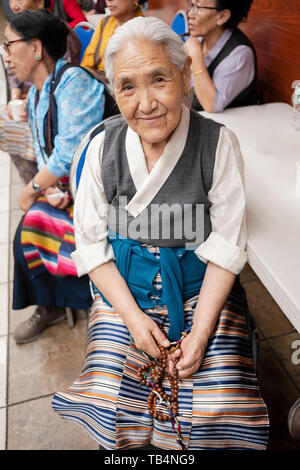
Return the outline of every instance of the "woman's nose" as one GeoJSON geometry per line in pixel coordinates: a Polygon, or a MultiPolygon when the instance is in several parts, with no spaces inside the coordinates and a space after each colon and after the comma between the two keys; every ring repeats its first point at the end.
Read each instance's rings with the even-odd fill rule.
{"type": "Polygon", "coordinates": [[[19,12],[20,10],[20,8],[18,4],[15,0],[11,0],[9,3],[9,5],[11,9],[15,14],[19,12]]]}
{"type": "Polygon", "coordinates": [[[140,91],[139,98],[139,107],[140,111],[141,111],[148,114],[152,112],[157,106],[157,102],[154,95],[153,94],[148,88],[145,88],[140,91]]]}

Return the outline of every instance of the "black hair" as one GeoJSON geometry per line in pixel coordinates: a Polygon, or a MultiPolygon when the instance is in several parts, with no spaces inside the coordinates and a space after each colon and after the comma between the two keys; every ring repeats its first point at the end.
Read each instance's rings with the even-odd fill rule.
{"type": "Polygon", "coordinates": [[[9,20],[10,27],[24,39],[27,41],[34,39],[38,39],[42,42],[43,47],[51,58],[56,61],[66,53],[67,43],[67,37],[69,33],[69,29],[64,22],[50,14],[45,10],[27,10],[17,14],[9,20]]]}
{"type": "Polygon", "coordinates": [[[232,29],[238,25],[242,20],[246,20],[253,0],[216,0],[216,6],[218,11],[221,11],[227,9],[232,13],[229,19],[225,24],[224,27],[232,29]]]}
{"type": "Polygon", "coordinates": [[[51,2],[51,0],[44,0],[44,8],[46,9],[50,8],[51,2]]]}

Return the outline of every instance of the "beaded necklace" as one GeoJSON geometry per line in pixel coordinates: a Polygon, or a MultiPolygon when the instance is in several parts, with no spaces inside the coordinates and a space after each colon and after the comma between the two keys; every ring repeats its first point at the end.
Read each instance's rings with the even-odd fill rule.
{"type": "MultiPolygon", "coordinates": [[[[150,363],[144,365],[139,368],[137,374],[141,384],[142,385],[152,388],[147,400],[147,407],[151,416],[160,421],[171,421],[173,432],[176,432],[176,439],[182,450],[186,450],[186,449],[181,436],[181,427],[177,417],[178,415],[178,370],[174,367],[173,377],[167,371],[167,356],[179,348],[183,339],[188,333],[188,331],[182,333],[182,338],[178,341],[170,343],[170,347],[166,348],[158,344],[162,356],[159,359],[151,360],[150,363]],[[168,377],[171,385],[171,393],[169,397],[163,389],[162,383],[165,377],[168,377]],[[166,407],[167,414],[159,411],[157,407],[161,405],[166,407]]],[[[165,334],[163,327],[158,325],[161,331],[165,334]]],[[[174,360],[174,365],[176,366],[179,358],[174,360]]]]}

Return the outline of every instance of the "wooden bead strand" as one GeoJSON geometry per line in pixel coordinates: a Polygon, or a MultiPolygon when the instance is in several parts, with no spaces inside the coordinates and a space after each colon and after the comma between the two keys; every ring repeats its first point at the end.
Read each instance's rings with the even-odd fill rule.
{"type": "MultiPolygon", "coordinates": [[[[142,386],[151,386],[152,388],[147,400],[147,409],[149,410],[149,414],[159,421],[171,421],[175,431],[175,423],[177,426],[177,441],[182,449],[186,450],[180,435],[180,425],[177,418],[178,412],[178,370],[174,367],[173,375],[170,375],[167,370],[168,358],[169,350],[161,345],[158,345],[161,355],[160,359],[149,361],[151,362],[141,366],[138,370],[137,375],[142,386]],[[162,383],[165,377],[168,377],[170,382],[170,396],[164,391],[162,383]],[[159,404],[165,404],[168,414],[157,411],[157,402],[159,399],[159,404]]],[[[162,326],[158,325],[161,331],[165,334],[165,332],[162,326]]],[[[174,362],[175,366],[179,359],[177,358],[174,362]]],[[[179,341],[177,345],[181,345],[179,341]]]]}

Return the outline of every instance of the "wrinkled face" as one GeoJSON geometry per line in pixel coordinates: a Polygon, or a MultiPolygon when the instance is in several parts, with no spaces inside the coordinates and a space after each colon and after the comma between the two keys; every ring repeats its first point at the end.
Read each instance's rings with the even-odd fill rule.
{"type": "MultiPolygon", "coordinates": [[[[37,66],[37,62],[34,58],[34,51],[32,45],[28,42],[22,41],[12,43],[8,46],[9,52],[5,54],[5,60],[13,73],[19,80],[24,81],[31,81],[32,73],[37,66]]],[[[6,42],[21,40],[21,36],[10,28],[9,24],[5,29],[4,36],[6,42]]]]}
{"type": "Polygon", "coordinates": [[[14,14],[20,13],[21,12],[25,10],[31,9],[35,10],[44,8],[44,0],[9,0],[9,5],[14,14]]]}
{"type": "Polygon", "coordinates": [[[146,40],[134,39],[116,54],[114,60],[114,91],[116,100],[120,110],[129,126],[140,136],[142,143],[159,144],[165,145],[172,133],[179,123],[180,119],[183,99],[189,88],[189,61],[181,72],[169,59],[163,47],[146,40]]]}
{"type": "Polygon", "coordinates": [[[190,8],[188,11],[188,21],[190,34],[195,37],[200,36],[204,37],[219,28],[218,22],[220,14],[216,9],[211,9],[216,7],[216,0],[191,0],[190,4],[190,8]]]}
{"type": "Polygon", "coordinates": [[[137,1],[135,0],[106,0],[106,4],[109,9],[110,9],[111,15],[115,17],[116,18],[131,15],[133,16],[136,10],[136,5],[137,1]]]}

